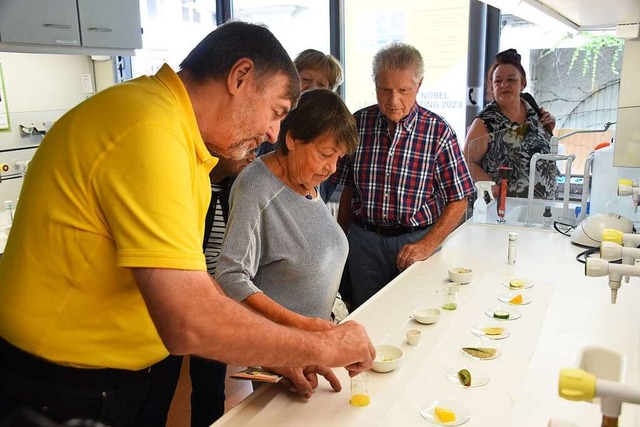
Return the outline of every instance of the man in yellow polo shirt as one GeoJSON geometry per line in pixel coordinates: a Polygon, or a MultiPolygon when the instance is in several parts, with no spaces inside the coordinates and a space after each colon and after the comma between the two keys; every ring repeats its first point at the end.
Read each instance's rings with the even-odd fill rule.
{"type": "MultiPolygon", "coordinates": [[[[209,172],[218,161],[209,152],[240,160],[264,141],[276,142],[280,121],[297,102],[300,86],[295,68],[282,46],[265,27],[233,21],[211,32],[185,59],[178,74],[165,64],[155,76],[140,78],[114,86],[84,101],[56,122],[33,157],[23,188],[10,237],[0,265],[0,418],[16,407],[24,405],[59,422],[76,417],[93,419],[113,426],[133,426],[148,389],[147,368],[170,354],[191,354],[242,365],[285,366],[321,365],[313,369],[334,383],[338,380],[326,366],[346,366],[353,374],[370,367],[374,351],[363,327],[352,322],[321,332],[309,333],[278,325],[250,312],[226,297],[208,274],[201,245],[210,193],[209,172]]],[[[287,370],[299,392],[309,396],[316,380],[308,380],[299,371],[287,370]]]]}

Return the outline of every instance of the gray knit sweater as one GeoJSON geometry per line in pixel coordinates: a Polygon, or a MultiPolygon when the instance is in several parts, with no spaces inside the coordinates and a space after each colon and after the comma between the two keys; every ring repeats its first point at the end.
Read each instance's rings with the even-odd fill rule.
{"type": "Polygon", "coordinates": [[[305,316],[329,319],[348,252],[347,238],[320,197],[309,200],[293,191],[271,172],[261,159],[257,159],[243,170],[234,183],[230,196],[230,213],[221,253],[216,270],[216,278],[227,294],[238,302],[257,292],[261,292],[288,309],[305,316]]]}

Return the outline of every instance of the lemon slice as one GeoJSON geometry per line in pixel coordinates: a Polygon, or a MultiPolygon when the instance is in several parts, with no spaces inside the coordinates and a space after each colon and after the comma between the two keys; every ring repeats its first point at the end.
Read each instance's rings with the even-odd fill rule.
{"type": "Polygon", "coordinates": [[[504,332],[504,328],[500,327],[486,327],[481,330],[487,335],[500,335],[504,332]]]}
{"type": "Polygon", "coordinates": [[[451,422],[455,421],[456,417],[454,412],[450,410],[436,406],[434,409],[434,413],[438,420],[443,423],[447,422],[451,422]]]}
{"type": "Polygon", "coordinates": [[[509,286],[510,288],[519,289],[525,288],[526,284],[523,280],[515,279],[511,280],[510,279],[509,286]]]}
{"type": "Polygon", "coordinates": [[[522,304],[523,300],[522,294],[517,294],[517,295],[508,301],[508,303],[517,305],[522,304]]]}
{"type": "Polygon", "coordinates": [[[510,315],[510,312],[498,310],[493,312],[493,317],[497,319],[502,319],[504,320],[509,319],[510,315]]]}

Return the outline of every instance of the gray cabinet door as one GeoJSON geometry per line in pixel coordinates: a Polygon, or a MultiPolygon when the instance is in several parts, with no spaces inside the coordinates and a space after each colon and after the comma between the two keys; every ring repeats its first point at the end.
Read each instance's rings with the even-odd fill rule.
{"type": "Polygon", "coordinates": [[[80,40],[76,0],[0,0],[0,41],[7,43],[15,43],[43,45],[80,46],[80,40]]]}
{"type": "Polygon", "coordinates": [[[82,45],[86,47],[115,48],[142,48],[141,26],[139,2],[135,0],[78,0],[78,11],[82,41],[82,45]]]}

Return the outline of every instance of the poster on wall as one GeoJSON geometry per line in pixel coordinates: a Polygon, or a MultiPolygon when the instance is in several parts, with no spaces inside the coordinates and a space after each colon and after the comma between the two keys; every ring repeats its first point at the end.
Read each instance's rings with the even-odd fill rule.
{"type": "Polygon", "coordinates": [[[0,64],[0,131],[6,131],[10,130],[9,117],[8,106],[6,100],[5,87],[4,83],[4,79],[2,71],[2,64],[0,64]]]}

